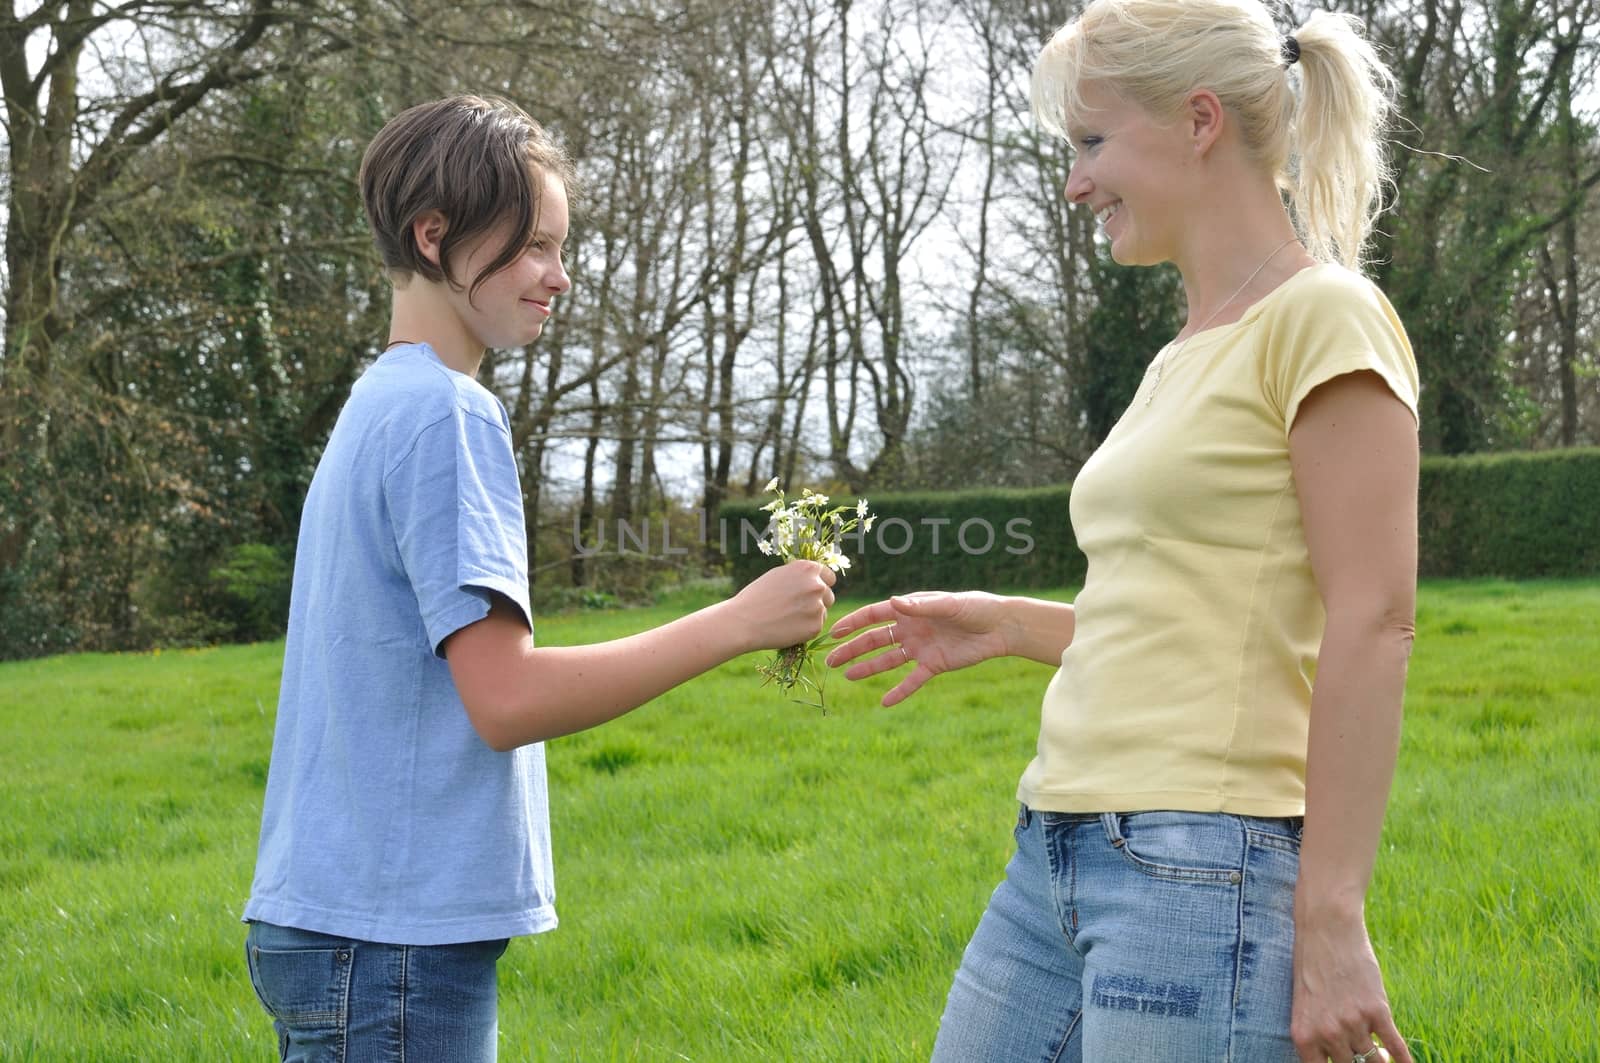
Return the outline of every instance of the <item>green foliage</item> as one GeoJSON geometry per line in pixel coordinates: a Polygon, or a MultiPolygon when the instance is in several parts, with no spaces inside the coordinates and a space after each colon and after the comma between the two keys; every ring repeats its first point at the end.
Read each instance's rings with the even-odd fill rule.
{"type": "Polygon", "coordinates": [[[0,659],[22,658],[89,646],[124,649],[138,645],[146,633],[140,592],[152,569],[159,567],[165,542],[208,519],[211,499],[206,491],[184,474],[192,455],[206,451],[200,438],[179,421],[139,401],[94,394],[75,380],[72,386],[13,386],[0,393],[0,435],[27,441],[8,457],[0,487],[0,659]],[[21,429],[26,419],[39,418],[38,429],[21,429]]]}
{"type": "Polygon", "coordinates": [[[362,361],[382,338],[387,284],[376,269],[358,198],[349,191],[363,139],[350,136],[361,101],[319,79],[260,83],[218,95],[176,131],[127,161],[119,191],[96,207],[95,221],[63,236],[72,283],[62,289],[75,324],[54,343],[51,374],[28,382],[11,365],[0,395],[0,439],[27,441],[0,479],[0,659],[72,650],[115,650],[265,636],[275,629],[256,608],[222,592],[210,577],[242,542],[292,550],[301,506],[316,459],[362,361]]]}
{"type": "Polygon", "coordinates": [[[581,592],[579,596],[579,603],[582,608],[589,609],[602,609],[615,608],[619,603],[614,596],[601,592],[592,591],[581,588],[574,588],[581,592]]]}
{"type": "Polygon", "coordinates": [[[1547,352],[1556,331],[1544,303],[1558,268],[1549,258],[1548,233],[1565,212],[1584,210],[1577,166],[1563,176],[1553,132],[1576,127],[1572,98],[1551,91],[1559,77],[1570,86],[1577,41],[1594,30],[1592,23],[1558,30],[1561,20],[1532,17],[1530,9],[1499,2],[1483,5],[1481,21],[1451,16],[1462,33],[1438,33],[1434,19],[1400,7],[1372,18],[1370,25],[1389,55],[1408,57],[1396,69],[1417,82],[1402,90],[1403,110],[1411,127],[1393,158],[1397,166],[1389,212],[1376,227],[1374,255],[1376,278],[1408,327],[1421,375],[1422,438],[1425,451],[1454,455],[1524,446],[1537,428],[1533,397],[1514,383],[1508,352],[1536,334],[1547,352]],[[1529,56],[1544,53],[1547,61],[1530,63],[1529,56]]]}
{"type": "Polygon", "coordinates": [[[212,570],[211,576],[225,604],[225,617],[231,624],[230,635],[237,641],[259,641],[280,636],[286,631],[293,573],[292,566],[277,547],[259,543],[246,543],[232,548],[224,564],[212,570]]]}
{"type": "MultiPolygon", "coordinates": [[[[1082,581],[1086,564],[1073,539],[1068,518],[1069,487],[956,492],[927,492],[874,495],[867,500],[878,518],[871,532],[848,535],[846,550],[855,563],[840,579],[852,594],[889,594],[929,588],[960,589],[1028,588],[1068,585],[1082,581]]],[[[736,584],[745,585],[775,562],[758,551],[757,538],[766,526],[767,515],[752,504],[729,504],[720,511],[727,552],[736,584]]]]}
{"type": "Polygon", "coordinates": [[[530,533],[532,554],[541,559],[569,559],[566,565],[554,560],[536,564],[531,588],[535,610],[542,605],[559,609],[604,607],[610,604],[644,604],[687,579],[699,578],[706,566],[706,535],[700,513],[669,499],[623,520],[607,513],[597,514],[586,524],[581,523],[574,506],[557,499],[543,501],[540,526],[530,533]]]}
{"type": "Polygon", "coordinates": [[[1600,573],[1600,449],[1585,448],[1543,452],[1425,458],[1422,467],[1420,503],[1421,572],[1426,577],[1510,577],[1579,576],[1600,573]]]}
{"type": "MultiPolygon", "coordinates": [[[[48,655],[70,649],[78,636],[75,627],[60,623],[60,580],[56,578],[61,571],[59,540],[53,524],[35,518],[49,466],[33,451],[24,449],[8,455],[0,472],[0,660],[48,655]]],[[[24,393],[18,397],[25,403],[33,397],[24,393]]]]}
{"type": "MultiPolygon", "coordinates": [[[[1587,576],[1600,571],[1600,448],[1423,459],[1419,505],[1421,575],[1432,578],[1517,578],[1587,576]]],[[[1081,582],[1087,565],[1075,542],[1068,517],[1069,486],[1034,489],[880,495],[869,499],[880,518],[872,533],[848,549],[858,562],[844,577],[852,594],[879,595],[922,589],[994,589],[1054,586],[1081,582]],[[985,526],[996,530],[992,547],[984,551],[985,526]],[[965,550],[955,533],[970,521],[980,522],[967,528],[965,550]]],[[[722,512],[726,548],[734,581],[742,587],[772,564],[754,545],[766,518],[753,504],[727,505],[722,512]]]]}
{"type": "Polygon", "coordinates": [[[1071,391],[1094,445],[1103,441],[1134,396],[1147,365],[1158,350],[1182,328],[1182,278],[1170,264],[1154,269],[1122,267],[1110,260],[1108,248],[1097,257],[1089,274],[1099,296],[1085,326],[1085,348],[1080,380],[1071,391]]]}

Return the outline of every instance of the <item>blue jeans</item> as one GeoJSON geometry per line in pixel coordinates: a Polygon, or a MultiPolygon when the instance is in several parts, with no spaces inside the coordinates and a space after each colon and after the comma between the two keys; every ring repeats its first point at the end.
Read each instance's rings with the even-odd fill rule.
{"type": "Polygon", "coordinates": [[[1293,893],[1298,870],[1301,823],[1298,819],[1262,819],[1215,813],[1155,812],[1080,815],[1023,810],[1016,828],[1017,850],[968,947],[950,993],[933,1054],[936,1063],[1294,1063],[1298,1058],[1289,1036],[1292,989],[1293,893]]]}
{"type": "Polygon", "coordinates": [[[252,985],[274,1023],[281,1060],[297,1063],[433,1063],[486,1063],[495,1059],[497,1044],[497,961],[508,945],[507,939],[436,946],[385,945],[252,921],[247,934],[246,951],[252,985]]]}

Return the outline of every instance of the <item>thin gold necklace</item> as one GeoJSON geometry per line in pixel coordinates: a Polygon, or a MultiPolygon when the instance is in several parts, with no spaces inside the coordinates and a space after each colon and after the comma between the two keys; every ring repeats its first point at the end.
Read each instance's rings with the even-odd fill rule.
{"type": "Polygon", "coordinates": [[[1269,254],[1236,291],[1220,304],[1202,324],[1181,341],[1170,342],[1160,351],[1154,366],[1154,378],[1144,404],[1149,406],[1160,384],[1165,364],[1179,353],[1194,336],[1204,331],[1213,320],[1252,283],[1278,253],[1290,244],[1296,241],[1298,237],[1291,237],[1273,249],[1269,254]]]}

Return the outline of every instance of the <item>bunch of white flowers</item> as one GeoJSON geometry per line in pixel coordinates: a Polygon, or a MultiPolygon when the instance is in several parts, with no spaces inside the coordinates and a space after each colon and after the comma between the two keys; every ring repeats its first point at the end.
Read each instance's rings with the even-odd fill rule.
{"type": "MultiPolygon", "coordinates": [[[[841,548],[841,540],[859,527],[863,533],[871,530],[875,521],[865,499],[859,499],[853,509],[845,505],[829,508],[830,496],[804,488],[799,499],[788,501],[775,476],[762,490],[777,496],[761,509],[771,514],[765,534],[757,545],[762,553],[786,563],[796,559],[816,561],[841,574],[852,564],[841,548]]],[[[775,683],[788,692],[799,684],[816,695],[816,702],[798,701],[826,711],[821,679],[814,679],[813,653],[827,640],[825,632],[810,642],[791,646],[777,652],[771,663],[758,668],[765,682],[775,683]]]]}

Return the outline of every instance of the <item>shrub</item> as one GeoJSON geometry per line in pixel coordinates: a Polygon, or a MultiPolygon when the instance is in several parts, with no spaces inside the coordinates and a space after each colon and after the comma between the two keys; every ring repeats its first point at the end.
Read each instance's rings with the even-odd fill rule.
{"type": "Polygon", "coordinates": [[[1600,448],[1425,458],[1422,467],[1420,507],[1421,575],[1432,578],[1492,577],[1513,578],[1590,576],[1600,573],[1600,448]]]}
{"type": "MultiPolygon", "coordinates": [[[[1421,470],[1419,507],[1420,575],[1427,578],[1525,578],[1593,576],[1600,573],[1600,448],[1425,458],[1421,470]]],[[[1075,543],[1068,518],[1069,486],[1040,489],[907,493],[871,497],[877,526],[847,549],[855,564],[840,583],[851,594],[876,596],[919,589],[1013,589],[1072,586],[1082,582],[1087,563],[1075,543]]],[[[749,582],[774,563],[754,547],[767,516],[753,501],[722,508],[723,545],[737,587],[749,582]]]]}
{"type": "MultiPolygon", "coordinates": [[[[971,589],[1056,587],[1082,582],[1086,563],[1072,536],[1067,511],[1070,488],[1060,486],[1037,489],[904,493],[874,496],[868,502],[877,519],[872,531],[846,536],[846,551],[854,564],[840,582],[850,593],[882,595],[926,588],[971,589]]],[[[755,540],[768,518],[753,502],[725,505],[720,513],[734,584],[743,586],[775,563],[756,549],[755,540]]]]}
{"type": "Polygon", "coordinates": [[[228,625],[228,637],[238,641],[258,641],[283,636],[287,626],[292,578],[292,567],[277,548],[262,543],[248,543],[234,546],[224,563],[210,572],[223,603],[223,619],[228,625]]]}

